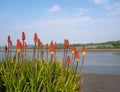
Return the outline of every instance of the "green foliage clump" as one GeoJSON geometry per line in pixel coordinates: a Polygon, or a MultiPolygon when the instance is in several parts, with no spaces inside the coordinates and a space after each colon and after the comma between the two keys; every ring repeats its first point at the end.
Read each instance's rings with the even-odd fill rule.
{"type": "Polygon", "coordinates": [[[63,69],[61,63],[56,61],[57,60],[53,60],[52,65],[52,71],[50,68],[50,61],[44,61],[28,59],[25,59],[24,62],[20,61],[18,62],[17,60],[14,62],[3,60],[0,63],[0,92],[74,92],[79,91],[77,90],[81,88],[81,85],[79,81],[81,77],[81,74],[79,73],[75,75],[73,70],[69,68],[63,69]]]}

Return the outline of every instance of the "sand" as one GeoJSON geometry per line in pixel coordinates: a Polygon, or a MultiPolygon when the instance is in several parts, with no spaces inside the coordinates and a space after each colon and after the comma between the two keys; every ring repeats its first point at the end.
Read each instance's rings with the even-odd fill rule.
{"type": "Polygon", "coordinates": [[[84,79],[83,84],[83,91],[81,92],[120,92],[120,75],[116,75],[104,74],[83,74],[83,81],[84,79]]]}

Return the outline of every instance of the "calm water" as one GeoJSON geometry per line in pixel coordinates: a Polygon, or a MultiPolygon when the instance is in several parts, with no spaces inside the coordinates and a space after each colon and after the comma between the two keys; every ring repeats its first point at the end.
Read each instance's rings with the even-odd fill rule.
{"type": "MultiPolygon", "coordinates": [[[[120,52],[87,52],[86,56],[85,57],[84,67],[83,72],[86,73],[95,73],[110,74],[120,74],[120,52]]],[[[62,61],[63,53],[64,52],[57,52],[56,55],[59,60],[62,61]]],[[[0,52],[0,60],[1,60],[3,56],[4,58],[4,53],[2,52],[0,52]]],[[[33,56],[33,53],[29,52],[27,54],[28,58],[29,57],[33,56]]],[[[82,59],[82,56],[81,59],[79,62],[79,67],[80,67],[82,59]]],[[[71,56],[71,52],[70,52],[67,54],[71,56]]],[[[14,54],[16,53],[12,53],[12,57],[14,54]]],[[[46,54],[47,53],[44,53],[44,57],[46,54]]],[[[79,69],[78,70],[79,72],[79,69]]]]}

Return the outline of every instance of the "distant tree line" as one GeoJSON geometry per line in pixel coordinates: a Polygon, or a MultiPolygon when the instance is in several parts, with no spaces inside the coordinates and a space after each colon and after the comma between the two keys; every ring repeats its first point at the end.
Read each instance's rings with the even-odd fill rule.
{"type": "MultiPolygon", "coordinates": [[[[70,47],[73,47],[71,46],[73,45],[77,48],[80,49],[84,46],[86,46],[86,48],[91,49],[120,49],[120,40],[116,41],[110,41],[102,43],[88,43],[84,44],[80,43],[75,44],[70,44],[70,47]]],[[[57,49],[64,49],[64,44],[62,43],[58,43],[57,45],[57,49]]],[[[28,45],[28,49],[32,49],[35,47],[32,45],[28,45]]],[[[43,49],[45,49],[45,45],[43,45],[43,49]]],[[[13,49],[17,48],[15,47],[17,46],[13,46],[13,49]]],[[[4,49],[4,47],[0,47],[2,49],[4,49]]],[[[70,49],[72,48],[68,48],[70,49]]]]}

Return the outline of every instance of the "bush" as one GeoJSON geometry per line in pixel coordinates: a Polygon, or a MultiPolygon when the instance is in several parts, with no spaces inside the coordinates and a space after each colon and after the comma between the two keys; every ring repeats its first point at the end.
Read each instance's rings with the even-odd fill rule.
{"type": "Polygon", "coordinates": [[[73,70],[69,68],[64,69],[62,68],[62,64],[56,60],[55,59],[52,63],[52,70],[50,67],[50,61],[44,61],[28,59],[25,59],[24,62],[20,61],[11,62],[6,60],[2,60],[0,63],[0,92],[75,92],[79,89],[81,88],[79,80],[80,80],[81,76],[81,74],[79,73],[75,75],[73,70]]]}

